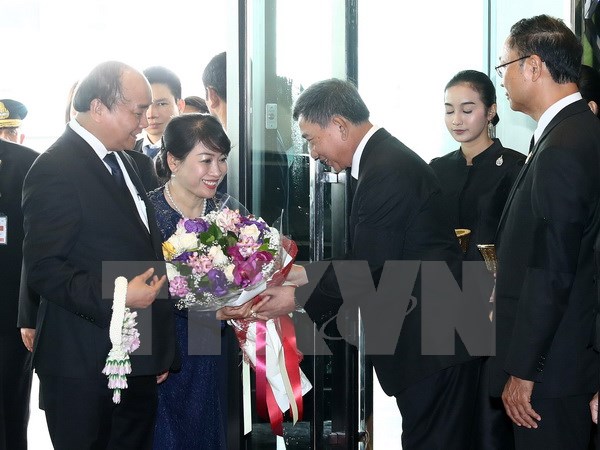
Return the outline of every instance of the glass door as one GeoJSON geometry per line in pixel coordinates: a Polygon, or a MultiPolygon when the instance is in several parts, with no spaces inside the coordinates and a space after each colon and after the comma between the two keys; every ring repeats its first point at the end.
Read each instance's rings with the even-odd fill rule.
{"type": "MultiPolygon", "coordinates": [[[[299,244],[298,262],[309,262],[343,255],[345,248],[347,207],[345,173],[335,174],[311,159],[292,115],[293,105],[302,91],[312,83],[329,78],[354,78],[348,67],[354,64],[356,20],[350,20],[356,10],[355,2],[344,0],[291,2],[283,0],[250,0],[238,3],[238,42],[236,62],[228,60],[229,87],[238,88],[239,98],[234,111],[230,106],[228,116],[239,115],[237,129],[228,120],[228,132],[237,139],[237,195],[252,212],[271,222],[283,214],[283,232],[299,244]]],[[[244,406],[246,425],[240,427],[245,435],[239,448],[256,449],[309,449],[361,448],[360,441],[367,395],[359,387],[360,379],[358,350],[341,342],[335,342],[331,356],[315,350],[320,339],[314,339],[312,324],[308,318],[295,316],[296,328],[311,326],[309,336],[297,344],[305,355],[301,367],[314,388],[304,396],[304,419],[294,426],[289,422],[284,423],[284,437],[278,439],[271,431],[269,422],[257,416],[254,400],[253,372],[244,378],[251,381],[241,390],[251,391],[244,406]]]]}

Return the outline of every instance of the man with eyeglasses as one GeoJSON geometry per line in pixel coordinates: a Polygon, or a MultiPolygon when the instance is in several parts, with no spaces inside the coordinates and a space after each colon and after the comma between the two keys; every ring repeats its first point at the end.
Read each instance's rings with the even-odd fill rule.
{"type": "Polygon", "coordinates": [[[574,34],[562,21],[545,15],[521,20],[513,25],[506,41],[497,71],[507,92],[511,108],[528,115],[537,122],[528,158],[508,198],[499,226],[497,238],[498,269],[496,290],[497,356],[492,359],[492,395],[501,396],[507,413],[513,422],[516,449],[588,449],[591,425],[588,403],[598,386],[598,358],[592,347],[596,302],[594,275],[593,245],[600,229],[600,123],[580,95],[577,84],[582,56],[582,45],[574,34]]]}

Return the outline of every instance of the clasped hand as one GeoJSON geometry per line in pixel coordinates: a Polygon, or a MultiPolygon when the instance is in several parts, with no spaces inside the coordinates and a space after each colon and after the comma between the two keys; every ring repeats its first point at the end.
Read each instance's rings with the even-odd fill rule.
{"type": "Polygon", "coordinates": [[[224,307],[218,310],[216,316],[219,320],[242,319],[268,320],[294,311],[296,306],[295,301],[295,288],[309,282],[304,267],[294,264],[286,280],[287,284],[268,288],[260,294],[260,300],[256,303],[250,301],[238,307],[224,307]]]}

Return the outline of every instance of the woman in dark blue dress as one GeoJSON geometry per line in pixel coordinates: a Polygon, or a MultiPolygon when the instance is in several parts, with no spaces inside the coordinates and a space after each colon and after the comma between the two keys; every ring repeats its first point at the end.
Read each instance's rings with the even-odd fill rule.
{"type": "MultiPolygon", "coordinates": [[[[219,382],[223,365],[219,360],[223,357],[188,348],[188,324],[192,317],[202,319],[194,320],[192,346],[202,346],[202,340],[209,340],[220,327],[218,322],[208,326],[203,334],[202,324],[212,320],[216,322],[215,313],[189,313],[175,309],[177,339],[181,356],[181,369],[177,372],[170,373],[167,379],[159,385],[159,395],[157,419],[155,429],[154,448],[160,450],[225,449],[225,429],[219,392],[219,382]]],[[[217,187],[227,172],[227,156],[230,150],[230,141],[219,122],[213,116],[198,114],[188,114],[172,118],[165,131],[157,169],[159,176],[168,180],[164,186],[150,193],[149,197],[154,206],[159,227],[164,241],[172,235],[180,218],[199,218],[216,207],[218,202],[215,198],[217,187]]],[[[216,338],[217,354],[220,349],[219,337],[216,338]]]]}

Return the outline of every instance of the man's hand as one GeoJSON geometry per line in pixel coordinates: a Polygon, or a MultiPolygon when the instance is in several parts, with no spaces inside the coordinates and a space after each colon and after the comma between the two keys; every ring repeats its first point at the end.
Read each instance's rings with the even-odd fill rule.
{"type": "Polygon", "coordinates": [[[597,392],[592,399],[589,404],[592,418],[592,421],[596,424],[598,424],[598,413],[599,395],[597,392]]]}
{"type": "Polygon", "coordinates": [[[136,308],[146,308],[152,304],[156,298],[160,290],[166,281],[166,275],[163,275],[160,279],[154,274],[154,268],[150,268],[143,273],[133,278],[128,284],[126,302],[126,306],[136,308]]]}
{"type": "Polygon", "coordinates": [[[505,386],[502,396],[502,400],[506,411],[511,420],[518,426],[524,426],[528,428],[538,428],[537,421],[541,421],[541,417],[532,408],[530,401],[534,386],[534,382],[518,378],[511,375],[505,386]]]}
{"type": "Polygon", "coordinates": [[[298,286],[302,286],[308,283],[307,273],[304,267],[300,265],[293,264],[291,269],[285,281],[289,283],[298,286]]]}
{"type": "Polygon", "coordinates": [[[217,311],[216,318],[220,320],[236,319],[267,320],[295,311],[295,286],[277,286],[268,288],[260,294],[261,299],[256,303],[248,302],[238,307],[223,307],[217,311]]]}
{"type": "Polygon", "coordinates": [[[35,329],[29,328],[22,328],[20,329],[22,340],[23,342],[28,351],[32,352],[33,350],[33,345],[35,337],[36,331],[35,329]]]}
{"type": "Polygon", "coordinates": [[[169,375],[169,371],[167,371],[163,373],[156,376],[156,382],[157,384],[161,384],[163,382],[167,379],[169,375]]]}
{"type": "Polygon", "coordinates": [[[261,295],[263,297],[261,301],[253,306],[254,311],[262,320],[270,319],[293,312],[295,309],[295,286],[287,286],[277,286],[266,289],[261,295]]]}

